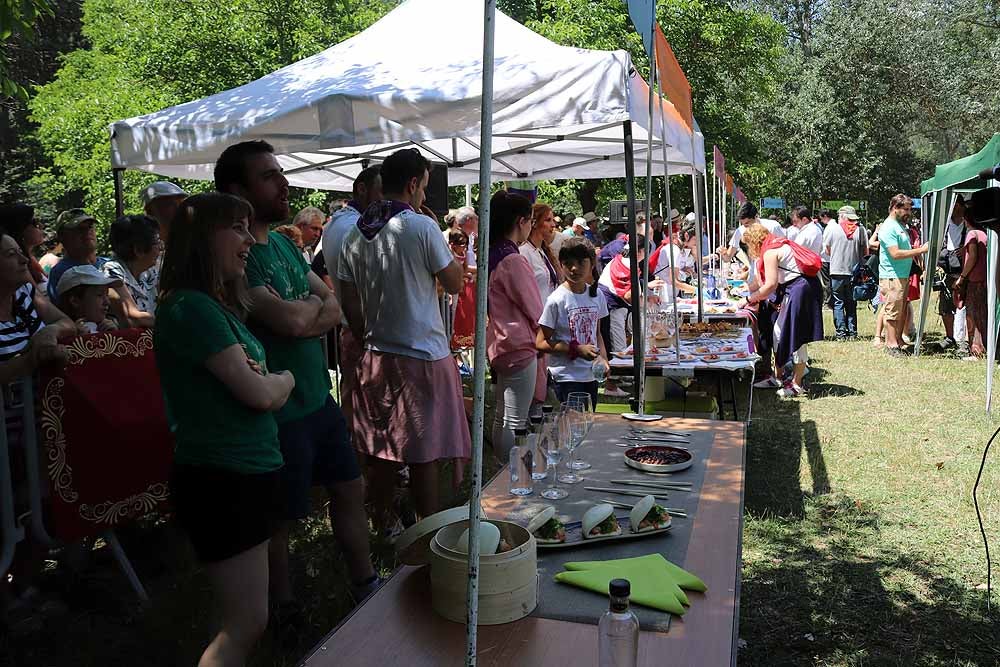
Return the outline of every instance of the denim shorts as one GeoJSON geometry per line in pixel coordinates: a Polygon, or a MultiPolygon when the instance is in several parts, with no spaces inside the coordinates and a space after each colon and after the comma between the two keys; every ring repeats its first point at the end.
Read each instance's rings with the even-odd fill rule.
{"type": "Polygon", "coordinates": [[[287,520],[302,519],[311,512],[311,488],[318,485],[325,486],[355,480],[362,475],[341,408],[328,396],[325,405],[316,412],[295,421],[279,424],[278,431],[279,442],[285,465],[281,470],[281,481],[283,502],[283,518],[287,520]]]}

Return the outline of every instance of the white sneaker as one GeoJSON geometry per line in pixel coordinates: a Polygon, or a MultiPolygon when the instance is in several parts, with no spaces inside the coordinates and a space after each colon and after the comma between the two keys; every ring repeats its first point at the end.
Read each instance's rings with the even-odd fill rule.
{"type": "Polygon", "coordinates": [[[789,383],[777,391],[778,398],[788,399],[800,397],[806,395],[806,390],[802,387],[794,383],[789,383]]]}
{"type": "Polygon", "coordinates": [[[753,384],[753,388],[763,388],[761,389],[781,387],[781,383],[773,376],[768,376],[768,377],[758,381],[753,384]]]}
{"type": "Polygon", "coordinates": [[[631,395],[620,388],[614,387],[616,388],[605,388],[602,393],[606,396],[611,397],[625,397],[631,395]]]}

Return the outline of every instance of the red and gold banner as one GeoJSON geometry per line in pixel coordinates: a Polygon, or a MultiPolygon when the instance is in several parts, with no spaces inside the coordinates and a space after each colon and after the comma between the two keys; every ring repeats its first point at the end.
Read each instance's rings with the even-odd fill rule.
{"type": "Polygon", "coordinates": [[[39,439],[48,490],[48,511],[44,521],[51,536],[65,542],[100,533],[162,508],[168,497],[168,478],[173,456],[173,440],[168,428],[163,398],[153,350],[152,330],[133,329],[76,337],[65,341],[70,358],[66,368],[44,371],[39,382],[39,439]]]}
{"type": "Polygon", "coordinates": [[[725,183],[725,188],[727,193],[731,194],[734,190],[734,180],[730,174],[726,174],[725,183]]]}
{"type": "Polygon", "coordinates": [[[672,50],[660,26],[656,23],[654,35],[656,67],[661,89],[669,100],[676,108],[687,127],[689,131],[693,132],[694,125],[691,87],[672,50]]]}

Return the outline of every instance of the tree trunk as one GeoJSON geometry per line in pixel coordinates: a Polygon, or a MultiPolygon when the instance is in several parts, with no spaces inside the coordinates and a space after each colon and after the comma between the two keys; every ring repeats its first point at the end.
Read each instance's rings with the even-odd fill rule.
{"type": "Polygon", "coordinates": [[[596,212],[597,202],[597,191],[601,181],[595,179],[583,181],[584,182],[577,194],[583,212],[596,212]]]}

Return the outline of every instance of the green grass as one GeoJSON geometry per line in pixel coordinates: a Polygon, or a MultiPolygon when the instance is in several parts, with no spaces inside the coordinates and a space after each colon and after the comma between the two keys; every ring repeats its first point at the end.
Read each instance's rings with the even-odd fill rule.
{"type": "MultiPolygon", "coordinates": [[[[1000,630],[985,606],[986,567],[971,495],[984,444],[998,424],[984,414],[985,366],[937,356],[892,360],[865,340],[851,343],[826,342],[809,346],[813,368],[809,399],[782,403],[768,392],[758,392],[748,440],[740,636],[745,644],[738,657],[743,665],[1000,665],[1000,630]]],[[[1000,469],[994,456],[987,466],[980,495],[987,527],[1000,553],[1000,520],[997,513],[1000,469]]],[[[870,313],[864,313],[861,333],[870,335],[873,327],[870,313]]]]}
{"type": "MultiPolygon", "coordinates": [[[[985,564],[970,493],[984,444],[999,422],[984,416],[984,366],[938,357],[891,359],[865,341],[814,344],[809,398],[782,403],[769,391],[757,391],[747,446],[746,511],[744,530],[739,664],[756,666],[801,665],[875,666],[904,665],[1000,665],[1000,628],[985,607],[985,564]]],[[[193,664],[213,631],[209,585],[181,540],[161,524],[122,537],[154,599],[150,607],[141,612],[103,548],[85,574],[71,578],[49,572],[47,586],[69,588],[72,613],[49,622],[41,636],[16,642],[0,636],[0,665],[168,667],[193,664]]],[[[298,526],[293,535],[293,577],[309,614],[308,628],[295,644],[280,647],[267,637],[250,663],[257,667],[293,665],[350,610],[342,563],[321,508],[323,499],[318,494],[315,515],[298,526]]],[[[1000,558],[1000,467],[995,456],[988,464],[980,497],[989,530],[1000,558]]],[[[393,567],[391,547],[373,539],[373,552],[384,573],[393,567]]],[[[871,334],[871,315],[862,313],[862,334],[871,334]]]]}

